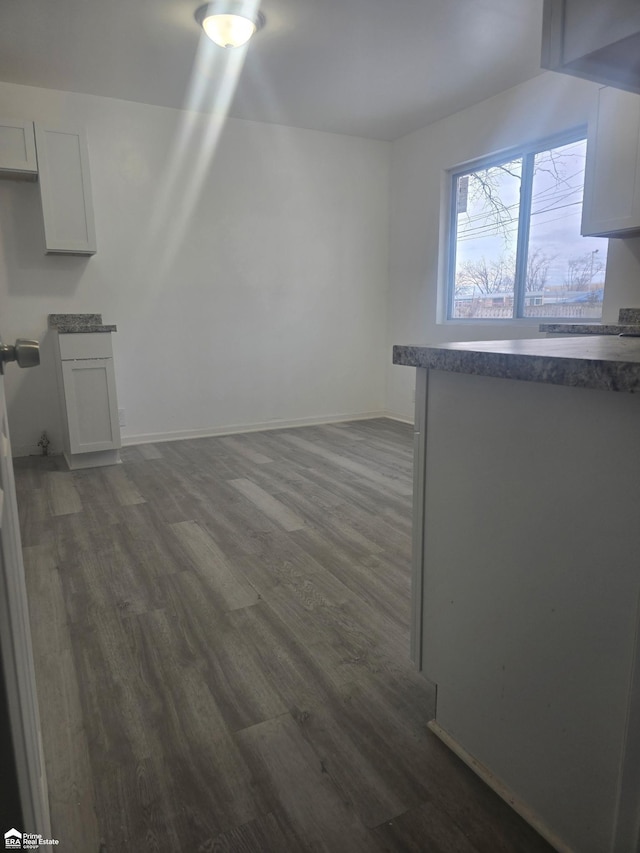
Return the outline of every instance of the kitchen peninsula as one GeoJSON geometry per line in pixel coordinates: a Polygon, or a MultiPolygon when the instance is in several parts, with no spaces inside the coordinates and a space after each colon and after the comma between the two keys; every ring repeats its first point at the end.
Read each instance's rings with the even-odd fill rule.
{"type": "Polygon", "coordinates": [[[637,851],[640,834],[640,681],[638,647],[640,576],[640,337],[581,335],[575,337],[394,347],[394,364],[417,367],[414,475],[413,658],[426,677],[437,685],[437,713],[429,726],[559,850],[580,853],[630,853],[637,851]]]}

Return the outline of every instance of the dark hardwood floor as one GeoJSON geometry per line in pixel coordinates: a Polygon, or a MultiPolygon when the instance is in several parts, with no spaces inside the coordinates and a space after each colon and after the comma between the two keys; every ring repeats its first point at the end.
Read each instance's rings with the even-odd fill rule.
{"type": "Polygon", "coordinates": [[[15,466],[54,834],[63,853],[97,853],[102,842],[109,853],[243,851],[247,853],[421,851],[432,853],[538,853],[552,849],[425,728],[434,707],[434,691],[408,661],[412,443],[412,428],[388,419],[126,448],[121,466],[68,473],[61,458],[18,459],[15,466]]]}

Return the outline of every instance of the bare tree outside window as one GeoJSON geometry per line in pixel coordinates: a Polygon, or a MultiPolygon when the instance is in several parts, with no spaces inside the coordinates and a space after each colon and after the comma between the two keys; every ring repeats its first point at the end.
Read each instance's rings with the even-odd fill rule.
{"type": "Polygon", "coordinates": [[[533,146],[520,154],[454,175],[453,189],[455,201],[452,228],[450,295],[450,317],[461,319],[508,319],[516,317],[594,319],[600,318],[608,242],[602,238],[580,237],[586,142],[580,137],[552,146],[533,146]]]}
{"type": "Polygon", "coordinates": [[[567,273],[565,279],[565,285],[568,290],[578,292],[588,290],[595,278],[600,276],[604,268],[603,262],[598,258],[599,250],[598,248],[579,257],[570,259],[567,263],[567,273]]]}
{"type": "Polygon", "coordinates": [[[525,288],[527,292],[543,292],[549,277],[549,271],[551,264],[555,261],[557,256],[546,253],[540,246],[528,251],[525,288]]]}
{"type": "Polygon", "coordinates": [[[487,260],[484,256],[476,261],[467,261],[462,264],[458,272],[456,280],[456,291],[463,291],[470,288],[483,295],[497,293],[512,292],[514,280],[514,260],[503,255],[496,259],[487,260]]]}

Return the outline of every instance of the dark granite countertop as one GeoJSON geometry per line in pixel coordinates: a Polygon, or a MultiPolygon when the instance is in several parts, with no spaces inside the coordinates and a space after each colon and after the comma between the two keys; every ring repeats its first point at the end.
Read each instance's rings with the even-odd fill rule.
{"type": "Polygon", "coordinates": [[[560,385],[640,394],[640,338],[604,336],[579,336],[568,338],[549,338],[448,343],[432,346],[393,346],[393,364],[560,385]]]}
{"type": "Polygon", "coordinates": [[[63,325],[56,327],[56,331],[61,334],[88,333],[96,333],[117,332],[117,327],[112,324],[104,324],[100,325],[96,324],[90,324],[85,326],[77,326],[71,325],[67,326],[63,325]]]}
{"type": "Polygon", "coordinates": [[[96,333],[117,332],[117,325],[109,324],[102,324],[102,314],[48,314],[48,324],[49,328],[54,329],[59,333],[63,334],[84,333],[96,333]]]}
{"type": "Polygon", "coordinates": [[[539,325],[539,331],[548,333],[559,334],[582,335],[633,335],[640,336],[640,326],[636,324],[583,324],[561,323],[544,323],[539,325]]]}
{"type": "Polygon", "coordinates": [[[558,334],[601,335],[640,335],[640,309],[634,308],[619,309],[618,323],[603,324],[599,323],[565,323],[561,322],[549,323],[541,323],[538,331],[547,333],[558,334]]]}

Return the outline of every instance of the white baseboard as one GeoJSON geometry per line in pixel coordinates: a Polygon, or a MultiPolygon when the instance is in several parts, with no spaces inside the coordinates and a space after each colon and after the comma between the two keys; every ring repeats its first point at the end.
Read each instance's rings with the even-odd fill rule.
{"type": "Polygon", "coordinates": [[[129,446],[133,445],[229,435],[335,423],[391,417],[387,412],[383,411],[302,418],[287,420],[276,420],[247,424],[240,424],[189,430],[182,430],[167,432],[122,435],[122,446],[129,446]]]}
{"type": "MultiPolygon", "coordinates": [[[[380,418],[384,418],[412,425],[414,421],[404,415],[384,410],[380,411],[326,416],[314,416],[306,418],[261,422],[250,424],[230,425],[221,427],[153,433],[122,435],[122,446],[132,446],[132,445],[228,435],[318,425],[380,418]]],[[[41,449],[35,445],[19,446],[13,445],[11,454],[15,458],[41,455],[41,449]]],[[[49,450],[49,456],[62,455],[60,450],[49,450]]]]}
{"type": "Polygon", "coordinates": [[[15,458],[31,456],[41,455],[41,450],[36,446],[17,446],[12,444],[12,457],[15,458]]]}
{"type": "MultiPolygon", "coordinates": [[[[41,448],[36,445],[18,446],[12,444],[12,458],[18,458],[30,456],[43,456],[41,448]]],[[[58,456],[62,455],[62,451],[50,448],[47,456],[58,456]]]]}
{"type": "Polygon", "coordinates": [[[400,414],[389,411],[384,411],[383,417],[400,422],[408,424],[412,426],[414,425],[414,418],[403,414],[400,414]]]}
{"type": "Polygon", "coordinates": [[[119,450],[106,450],[104,451],[90,452],[77,454],[63,453],[68,469],[72,471],[77,470],[115,465],[121,464],[121,462],[119,450]]]}

